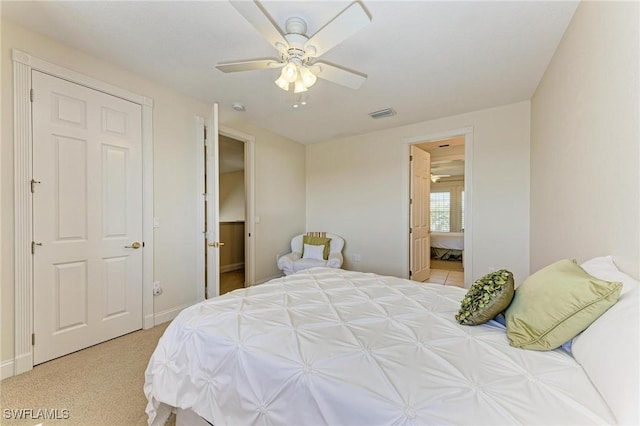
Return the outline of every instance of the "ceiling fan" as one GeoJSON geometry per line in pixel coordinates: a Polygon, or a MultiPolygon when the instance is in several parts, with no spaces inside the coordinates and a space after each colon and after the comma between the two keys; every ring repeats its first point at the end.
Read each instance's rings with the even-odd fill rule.
{"type": "Polygon", "coordinates": [[[280,58],[270,58],[220,63],[215,67],[225,73],[254,70],[282,68],[279,78],[275,82],[277,86],[286,91],[293,89],[294,93],[304,92],[315,83],[318,77],[349,88],[358,89],[366,81],[367,75],[359,72],[318,60],[320,56],[362,28],[372,20],[361,4],[357,2],[352,3],[312,36],[306,35],[307,23],[300,17],[291,17],[286,21],[284,34],[257,0],[247,1],[229,1],[233,6],[279,53],[280,58]]]}

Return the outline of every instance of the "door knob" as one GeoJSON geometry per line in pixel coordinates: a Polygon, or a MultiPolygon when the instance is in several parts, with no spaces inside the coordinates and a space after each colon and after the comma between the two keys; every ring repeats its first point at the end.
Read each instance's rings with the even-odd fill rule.
{"type": "Polygon", "coordinates": [[[130,245],[125,246],[125,248],[129,248],[138,249],[141,247],[141,243],[137,242],[134,242],[130,245]]]}
{"type": "Polygon", "coordinates": [[[208,246],[212,247],[217,248],[224,246],[226,244],[223,242],[211,242],[213,243],[208,243],[208,246]]]}

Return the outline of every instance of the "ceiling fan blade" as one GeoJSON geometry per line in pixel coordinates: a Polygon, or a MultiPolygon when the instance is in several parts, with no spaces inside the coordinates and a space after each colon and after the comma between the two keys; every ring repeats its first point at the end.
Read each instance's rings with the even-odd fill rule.
{"type": "Polygon", "coordinates": [[[217,64],[216,67],[219,70],[226,73],[235,72],[255,70],[264,69],[273,69],[282,67],[284,64],[277,59],[269,58],[267,59],[260,59],[244,61],[229,62],[217,64]]]}
{"type": "Polygon", "coordinates": [[[354,2],[310,38],[305,44],[305,50],[312,45],[315,49],[314,57],[318,57],[334,47],[358,31],[372,20],[369,15],[360,3],[354,2]]]}
{"type": "Polygon", "coordinates": [[[279,50],[286,49],[288,43],[278,26],[275,23],[270,16],[258,2],[254,0],[248,1],[230,1],[231,5],[274,47],[279,50]]]}
{"type": "Polygon", "coordinates": [[[352,89],[359,89],[366,80],[367,79],[367,75],[324,62],[321,61],[314,63],[314,68],[318,67],[317,77],[321,78],[352,89]]]}

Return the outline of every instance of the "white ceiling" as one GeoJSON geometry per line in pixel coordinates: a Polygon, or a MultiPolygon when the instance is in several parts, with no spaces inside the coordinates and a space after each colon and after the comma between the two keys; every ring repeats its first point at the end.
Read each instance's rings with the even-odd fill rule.
{"type": "Polygon", "coordinates": [[[431,175],[459,176],[464,175],[465,138],[459,136],[452,138],[436,141],[426,142],[417,144],[417,147],[430,153],[431,167],[431,175]]]}
{"type": "MultiPolygon", "coordinates": [[[[75,1],[13,2],[2,0],[2,16],[54,39],[174,88],[183,93],[208,102],[220,102],[220,123],[244,120],[305,144],[427,120],[530,99],[536,88],[577,6],[577,1],[471,1],[385,1],[365,0],[363,4],[373,19],[369,25],[324,55],[321,59],[367,74],[369,79],[360,90],[351,90],[320,79],[308,92],[308,103],[304,108],[292,109],[293,97],[273,84],[280,70],[266,70],[225,74],[215,69],[215,63],[276,56],[275,51],[227,1],[75,1]],[[367,113],[389,107],[398,111],[394,117],[372,120],[367,113]],[[234,111],[230,104],[240,101],[247,107],[244,113],[234,111]]],[[[348,5],[349,1],[264,1],[263,5],[280,27],[291,15],[303,18],[308,23],[308,34],[313,34],[348,5]]]]}

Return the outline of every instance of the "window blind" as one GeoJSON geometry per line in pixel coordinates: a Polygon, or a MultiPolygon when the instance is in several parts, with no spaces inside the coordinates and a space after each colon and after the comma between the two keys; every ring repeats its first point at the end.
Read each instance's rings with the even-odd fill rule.
{"type": "Polygon", "coordinates": [[[431,192],[430,197],[430,214],[431,232],[450,232],[450,216],[451,196],[450,192],[431,192]]]}

